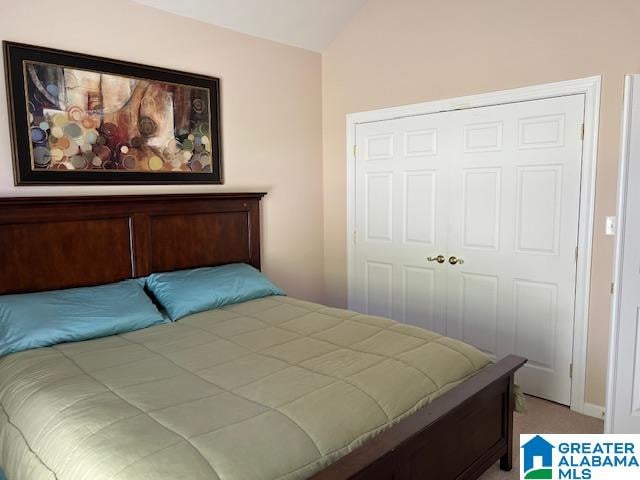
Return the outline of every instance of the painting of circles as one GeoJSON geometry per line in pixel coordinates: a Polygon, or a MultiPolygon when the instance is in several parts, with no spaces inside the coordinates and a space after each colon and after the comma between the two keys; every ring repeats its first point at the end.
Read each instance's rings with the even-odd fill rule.
{"type": "Polygon", "coordinates": [[[5,42],[5,59],[19,61],[19,72],[8,72],[11,88],[18,79],[22,88],[11,94],[17,162],[17,183],[77,183],[177,183],[186,182],[221,183],[218,92],[218,79],[69,53],[5,42]],[[31,55],[33,48],[38,55],[31,55]]]}

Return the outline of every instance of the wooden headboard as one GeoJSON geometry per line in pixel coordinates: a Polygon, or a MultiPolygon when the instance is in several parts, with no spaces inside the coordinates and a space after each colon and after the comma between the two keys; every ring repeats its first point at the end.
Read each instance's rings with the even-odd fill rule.
{"type": "Polygon", "coordinates": [[[147,275],[156,272],[243,262],[260,269],[260,221],[259,202],[265,193],[218,193],[212,194],[59,197],[0,198],[0,294],[38,291],[103,284],[147,275]]]}

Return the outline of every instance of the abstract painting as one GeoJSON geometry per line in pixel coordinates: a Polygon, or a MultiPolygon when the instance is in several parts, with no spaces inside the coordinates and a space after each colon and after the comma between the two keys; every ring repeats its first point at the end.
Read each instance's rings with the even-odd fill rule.
{"type": "Polygon", "coordinates": [[[10,103],[16,184],[137,183],[222,183],[219,117],[219,82],[216,78],[8,42],[4,42],[5,65],[10,103]]]}

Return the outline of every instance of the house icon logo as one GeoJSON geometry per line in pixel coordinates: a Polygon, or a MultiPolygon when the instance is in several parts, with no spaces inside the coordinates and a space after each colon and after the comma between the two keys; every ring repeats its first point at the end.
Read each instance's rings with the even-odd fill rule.
{"type": "Polygon", "coordinates": [[[522,478],[527,480],[536,479],[553,480],[553,452],[554,446],[542,437],[540,435],[536,435],[521,447],[523,451],[521,456],[521,460],[523,464],[523,472],[524,476],[522,478]]]}

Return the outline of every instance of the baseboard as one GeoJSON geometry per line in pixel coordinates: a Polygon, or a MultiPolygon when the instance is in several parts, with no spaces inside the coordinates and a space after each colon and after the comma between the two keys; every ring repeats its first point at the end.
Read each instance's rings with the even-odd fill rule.
{"type": "Polygon", "coordinates": [[[583,414],[589,416],[601,419],[604,419],[605,415],[605,407],[598,405],[587,403],[585,401],[583,408],[583,414]]]}

